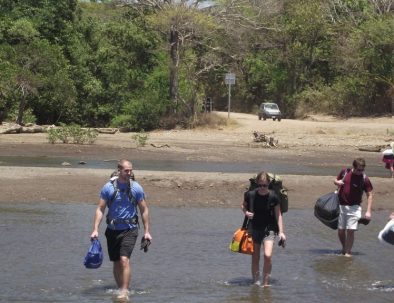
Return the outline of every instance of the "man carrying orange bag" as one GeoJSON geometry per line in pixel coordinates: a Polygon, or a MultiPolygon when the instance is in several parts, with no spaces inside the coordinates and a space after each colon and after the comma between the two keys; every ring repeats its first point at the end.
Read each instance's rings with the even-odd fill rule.
{"type": "Polygon", "coordinates": [[[270,180],[266,172],[260,172],[256,178],[258,188],[254,190],[246,192],[244,197],[244,201],[241,206],[245,215],[250,221],[249,228],[250,226],[253,242],[253,250],[251,267],[253,282],[257,285],[261,285],[265,287],[269,286],[269,279],[272,267],[272,258],[274,242],[277,235],[279,235],[279,245],[285,246],[286,237],[284,231],[283,219],[278,198],[274,192],[268,189],[270,180]],[[260,280],[260,272],[259,267],[261,246],[262,242],[264,249],[264,262],[262,280],[262,284],[260,280]]]}

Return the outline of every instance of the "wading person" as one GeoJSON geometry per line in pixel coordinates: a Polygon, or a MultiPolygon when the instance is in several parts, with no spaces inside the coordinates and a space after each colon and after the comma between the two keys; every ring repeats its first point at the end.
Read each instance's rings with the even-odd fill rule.
{"type": "Polygon", "coordinates": [[[340,212],[338,220],[338,235],[342,248],[342,254],[348,257],[352,255],[351,251],[354,243],[355,232],[358,228],[359,219],[361,218],[362,214],[361,204],[364,191],[367,196],[367,208],[363,220],[368,222],[371,218],[372,206],[372,193],[373,187],[369,179],[364,173],[366,164],[364,158],[358,158],[353,161],[353,168],[342,169],[333,183],[339,187],[340,212]]]}
{"type": "Polygon", "coordinates": [[[128,292],[131,274],[130,257],[136,242],[138,234],[138,213],[137,206],[140,211],[142,221],[144,228],[144,239],[151,241],[152,239],[149,230],[149,216],[147,204],[144,198],[145,196],[143,189],[137,182],[131,180],[132,172],[132,163],[127,160],[120,160],[118,164],[118,178],[113,178],[103,186],[97,208],[95,214],[91,238],[96,238],[99,234],[99,226],[105,213],[107,207],[108,211],[106,218],[107,227],[105,233],[107,239],[108,253],[110,259],[113,263],[113,274],[119,290],[117,295],[118,299],[128,299],[128,292]]]}
{"type": "Polygon", "coordinates": [[[253,282],[257,285],[269,286],[269,280],[272,268],[272,260],[274,241],[278,234],[280,238],[280,243],[284,243],[286,239],[284,232],[284,227],[282,214],[280,210],[280,205],[279,200],[275,193],[268,189],[269,183],[269,177],[265,172],[261,172],[256,176],[257,189],[245,193],[242,205],[242,210],[249,219],[248,229],[252,231],[252,235],[254,250],[252,256],[251,270],[253,282]],[[263,245],[264,258],[263,273],[260,278],[260,253],[263,245]]]}
{"type": "Polygon", "coordinates": [[[383,151],[383,155],[382,160],[385,164],[385,168],[390,170],[391,179],[392,178],[394,178],[394,142],[391,142],[390,144],[390,148],[387,149],[383,151]]]}

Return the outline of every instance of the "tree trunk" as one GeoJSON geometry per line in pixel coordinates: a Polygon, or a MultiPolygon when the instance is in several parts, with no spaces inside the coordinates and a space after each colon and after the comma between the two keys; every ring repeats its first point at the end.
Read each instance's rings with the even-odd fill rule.
{"type": "Polygon", "coordinates": [[[191,113],[192,116],[194,121],[193,122],[195,121],[197,116],[196,113],[196,108],[197,98],[196,91],[193,87],[192,96],[191,113]]]}
{"type": "Polygon", "coordinates": [[[173,103],[174,105],[174,112],[176,112],[178,105],[178,96],[179,78],[178,80],[179,74],[179,53],[178,55],[179,49],[178,50],[179,44],[179,36],[177,31],[172,28],[170,32],[170,56],[171,60],[170,73],[170,99],[173,103]]]}
{"type": "Polygon", "coordinates": [[[389,101],[390,102],[391,100],[391,114],[393,118],[394,114],[394,86],[391,86],[389,90],[389,95],[388,93],[389,101]]]}
{"type": "Polygon", "coordinates": [[[22,96],[19,106],[18,115],[16,122],[17,124],[21,125],[23,121],[23,117],[27,101],[25,97],[26,96],[22,96]]]}

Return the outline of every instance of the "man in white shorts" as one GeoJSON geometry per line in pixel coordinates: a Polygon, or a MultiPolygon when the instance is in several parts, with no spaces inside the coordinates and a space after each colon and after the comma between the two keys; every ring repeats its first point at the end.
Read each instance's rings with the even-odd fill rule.
{"type": "Polygon", "coordinates": [[[365,192],[367,196],[367,208],[363,220],[369,221],[371,219],[372,205],[372,193],[373,187],[369,179],[364,172],[366,164],[364,158],[358,158],[353,161],[353,168],[342,169],[334,181],[334,182],[339,188],[340,213],[338,221],[338,236],[342,246],[342,254],[348,257],[352,255],[351,251],[354,241],[354,234],[358,227],[359,220],[362,216],[362,210],[361,205],[363,192],[365,192]]]}

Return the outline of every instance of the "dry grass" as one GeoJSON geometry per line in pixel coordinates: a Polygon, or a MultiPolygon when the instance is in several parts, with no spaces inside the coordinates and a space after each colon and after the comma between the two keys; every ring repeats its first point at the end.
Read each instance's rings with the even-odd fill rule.
{"type": "Polygon", "coordinates": [[[394,129],[388,129],[387,127],[386,134],[390,136],[394,136],[394,129]]]}
{"type": "Polygon", "coordinates": [[[192,128],[201,128],[214,129],[226,127],[234,127],[238,125],[238,123],[233,119],[228,119],[215,113],[210,112],[212,113],[205,113],[201,114],[193,124],[192,128]]]}

